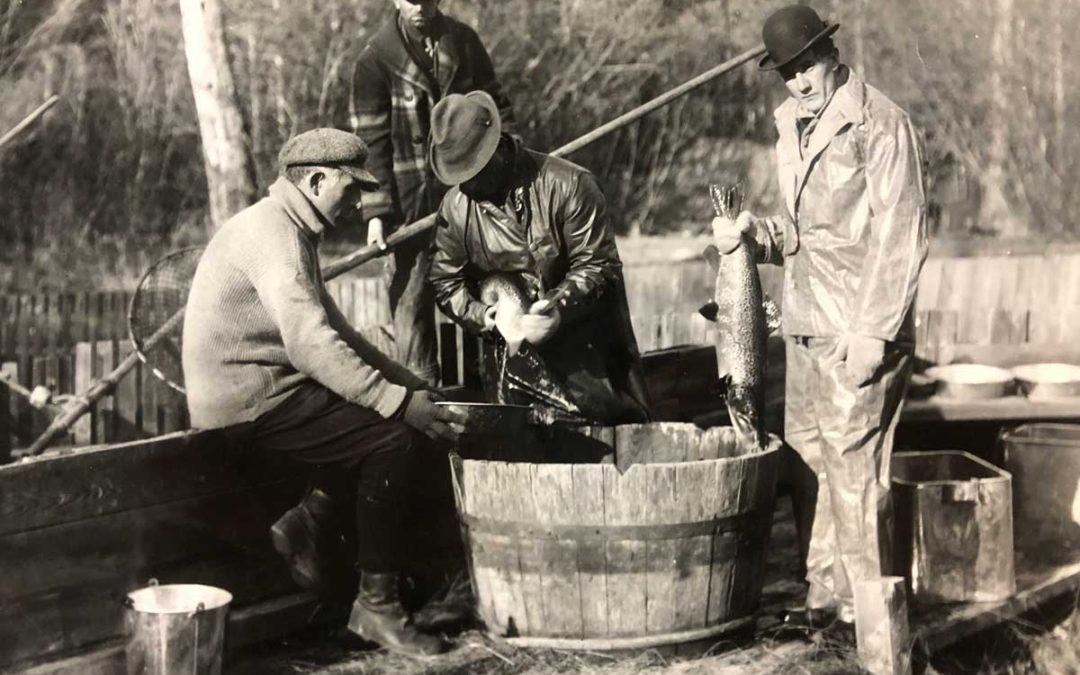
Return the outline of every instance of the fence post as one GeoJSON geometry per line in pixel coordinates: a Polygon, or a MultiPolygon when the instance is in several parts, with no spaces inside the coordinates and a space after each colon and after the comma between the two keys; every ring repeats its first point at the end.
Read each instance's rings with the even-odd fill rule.
{"type": "MultiPolygon", "coordinates": [[[[75,392],[80,395],[89,390],[93,379],[94,342],[78,342],[75,347],[74,382],[75,392]]],[[[72,429],[76,445],[88,445],[92,443],[94,436],[94,422],[96,415],[92,407],[89,414],[84,415],[75,422],[72,429]]]]}
{"type": "MultiPolygon", "coordinates": [[[[13,402],[10,390],[7,386],[0,384],[0,465],[9,462],[12,457],[12,451],[15,444],[13,440],[14,433],[13,414],[13,402]]],[[[7,375],[12,373],[16,366],[12,363],[2,363],[0,367],[0,373],[7,375]]]]}

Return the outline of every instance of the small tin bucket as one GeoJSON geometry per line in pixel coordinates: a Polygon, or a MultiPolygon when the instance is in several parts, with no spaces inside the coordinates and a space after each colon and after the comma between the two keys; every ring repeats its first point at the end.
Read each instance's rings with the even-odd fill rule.
{"type": "Polygon", "coordinates": [[[128,593],[122,602],[128,610],[125,621],[127,638],[126,657],[128,675],[219,675],[221,671],[224,632],[228,607],[233,595],[222,589],[210,586],[191,584],[158,585],[157,580],[151,579],[147,587],[128,593]]]}

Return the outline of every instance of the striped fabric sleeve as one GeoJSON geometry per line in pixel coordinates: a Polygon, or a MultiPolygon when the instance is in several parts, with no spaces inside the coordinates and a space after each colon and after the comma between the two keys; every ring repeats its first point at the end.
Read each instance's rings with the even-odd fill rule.
{"type": "Polygon", "coordinates": [[[381,73],[373,52],[369,46],[363,52],[355,65],[351,85],[351,124],[353,132],[362,138],[369,147],[369,154],[366,166],[375,175],[381,186],[378,191],[366,193],[363,199],[364,216],[368,219],[376,217],[385,218],[394,212],[392,191],[394,183],[393,164],[393,151],[391,135],[391,94],[389,84],[381,73]]]}

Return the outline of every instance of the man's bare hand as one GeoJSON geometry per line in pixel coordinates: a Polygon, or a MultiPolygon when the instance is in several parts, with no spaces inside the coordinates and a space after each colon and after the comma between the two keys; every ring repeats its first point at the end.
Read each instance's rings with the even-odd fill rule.
{"type": "Polygon", "coordinates": [[[527,342],[535,346],[540,345],[549,340],[557,331],[561,323],[561,314],[558,305],[546,300],[541,300],[532,304],[528,314],[523,315],[521,319],[521,326],[527,342]]]}
{"type": "Polygon", "coordinates": [[[715,245],[721,254],[729,254],[735,250],[742,241],[742,235],[749,233],[753,239],[753,231],[759,219],[748,211],[742,211],[735,220],[721,216],[714,217],[712,221],[712,227],[715,245]]]}
{"type": "Polygon", "coordinates": [[[384,225],[382,219],[375,216],[368,221],[367,240],[367,244],[376,246],[383,251],[387,250],[387,245],[384,236],[384,225]]]}
{"type": "Polygon", "coordinates": [[[402,417],[404,422],[433,439],[456,442],[466,420],[464,416],[441,406],[436,405],[435,400],[440,396],[426,390],[418,390],[413,392],[402,417]]]}

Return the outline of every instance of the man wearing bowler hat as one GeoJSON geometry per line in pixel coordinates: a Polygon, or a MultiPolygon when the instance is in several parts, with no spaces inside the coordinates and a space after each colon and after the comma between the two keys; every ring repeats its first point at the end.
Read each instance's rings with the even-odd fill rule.
{"type": "Polygon", "coordinates": [[[197,266],[186,308],[182,357],[191,421],[194,428],[220,428],[228,438],[251,444],[258,452],[322,468],[328,478],[274,524],[271,532],[275,548],[287,557],[295,581],[312,588],[323,584],[323,551],[335,538],[336,512],[353,503],[357,529],[359,588],[348,625],[352,631],[391,650],[416,655],[436,654],[444,647],[439,639],[422,633],[411,624],[398,598],[398,573],[403,565],[400,518],[407,505],[407,488],[417,464],[442,461],[429,439],[454,440],[460,417],[438,406],[423,381],[380,352],[353,329],[325,290],[316,252],[323,233],[346,218],[379,183],[365,167],[368,150],[361,138],[337,129],[314,129],[288,140],[279,154],[280,175],[265,198],[231,218],[213,236],[197,266]],[[334,489],[333,484],[344,484],[347,494],[334,489]]]}
{"type": "Polygon", "coordinates": [[[783,305],[786,358],[785,440],[798,453],[794,478],[796,518],[809,586],[805,608],[788,612],[787,621],[808,628],[829,626],[829,633],[846,641],[853,639],[853,587],[858,581],[882,575],[889,562],[889,468],[895,428],[911,370],[914,347],[914,303],[919,272],[927,251],[924,187],[918,138],[908,114],[840,62],[832,36],[840,26],[825,23],[812,8],[802,5],[778,9],[763,24],[766,52],[759,69],[779,74],[790,96],[776,111],[778,180],[787,210],[764,219],[744,211],[735,220],[719,217],[713,220],[714,237],[721,252],[735,250],[743,233],[754,239],[759,260],[785,266],[783,305]]]}
{"type": "Polygon", "coordinates": [[[433,110],[429,157],[433,172],[445,184],[452,187],[441,202],[430,278],[441,310],[468,330],[493,337],[485,342],[485,386],[489,397],[500,402],[526,404],[606,425],[647,419],[647,401],[639,354],[630,321],[619,257],[605,211],[605,201],[593,175],[575,164],[525,148],[517,138],[502,132],[497,104],[486,92],[446,96],[433,110]],[[522,352],[510,355],[503,342],[494,338],[496,307],[484,304],[477,293],[478,284],[495,273],[512,274],[532,304],[521,323],[528,342],[522,352]]]}

